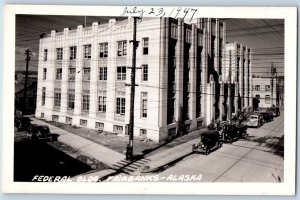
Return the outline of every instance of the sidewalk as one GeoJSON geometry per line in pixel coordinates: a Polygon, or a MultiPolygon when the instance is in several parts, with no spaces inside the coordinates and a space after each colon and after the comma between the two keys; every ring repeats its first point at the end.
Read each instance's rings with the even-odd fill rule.
{"type": "Polygon", "coordinates": [[[145,158],[147,158],[152,161],[150,162],[141,169],[140,170],[141,173],[145,173],[152,172],[156,171],[168,164],[178,160],[192,153],[192,144],[198,143],[199,141],[199,139],[196,139],[189,141],[174,147],[161,152],[160,152],[145,158]]]}
{"type": "MultiPolygon", "coordinates": [[[[96,175],[100,178],[107,175],[112,174],[117,170],[120,169],[130,174],[143,173],[147,173],[154,172],[171,163],[185,157],[192,153],[192,144],[199,143],[199,138],[191,140],[162,151],[158,151],[157,153],[146,155],[143,159],[131,162],[125,160],[125,155],[122,154],[113,150],[72,133],[35,118],[31,118],[33,123],[49,126],[51,133],[59,134],[58,141],[63,143],[76,149],[82,154],[86,156],[91,157],[99,161],[109,165],[113,169],[95,172],[87,173],[86,176],[96,175]]],[[[205,129],[196,131],[205,131],[205,129]]],[[[73,178],[76,179],[77,177],[73,178]]]]}
{"type": "Polygon", "coordinates": [[[121,160],[124,159],[124,155],[108,148],[95,143],[91,141],[64,130],[54,126],[50,124],[35,118],[31,118],[33,124],[37,124],[46,125],[50,128],[50,132],[52,133],[59,134],[58,141],[63,143],[76,149],[86,156],[91,157],[106,164],[111,165],[115,164],[121,160]]]}

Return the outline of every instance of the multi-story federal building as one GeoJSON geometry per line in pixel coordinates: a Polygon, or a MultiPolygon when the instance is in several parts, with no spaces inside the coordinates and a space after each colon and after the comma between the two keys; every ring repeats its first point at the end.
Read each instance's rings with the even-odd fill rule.
{"type": "MultiPolygon", "coordinates": [[[[197,19],[196,23],[188,24],[181,19],[165,18],[144,18],[137,25],[137,39],[139,43],[136,62],[138,67],[136,74],[135,99],[134,122],[134,135],[150,138],[156,141],[160,141],[175,133],[179,122],[183,123],[188,131],[207,125],[212,120],[220,117],[220,82],[220,76],[224,74],[226,34],[225,24],[216,19],[197,19]]],[[[130,90],[125,84],[130,82],[130,74],[132,62],[132,51],[133,19],[129,18],[119,21],[112,19],[106,24],[93,23],[91,27],[78,26],[76,30],[65,29],[61,32],[52,31],[51,34],[45,35],[40,39],[40,55],[38,74],[38,88],[36,117],[43,118],[64,123],[112,132],[126,134],[126,127],[129,122],[130,90]]]]}

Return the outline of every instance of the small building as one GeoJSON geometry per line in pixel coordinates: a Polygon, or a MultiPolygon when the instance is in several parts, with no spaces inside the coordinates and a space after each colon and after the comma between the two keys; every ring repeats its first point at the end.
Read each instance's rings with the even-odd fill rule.
{"type": "Polygon", "coordinates": [[[252,84],[253,98],[255,98],[255,100],[259,100],[258,103],[258,107],[265,108],[274,106],[279,105],[278,93],[277,89],[278,87],[276,78],[266,77],[253,77],[252,80],[252,84]]]}

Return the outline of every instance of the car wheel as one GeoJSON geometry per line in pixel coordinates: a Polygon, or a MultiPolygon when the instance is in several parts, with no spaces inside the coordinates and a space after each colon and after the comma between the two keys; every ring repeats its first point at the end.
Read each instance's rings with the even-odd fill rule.
{"type": "Polygon", "coordinates": [[[206,151],[206,155],[210,154],[210,149],[209,147],[206,151]]]}

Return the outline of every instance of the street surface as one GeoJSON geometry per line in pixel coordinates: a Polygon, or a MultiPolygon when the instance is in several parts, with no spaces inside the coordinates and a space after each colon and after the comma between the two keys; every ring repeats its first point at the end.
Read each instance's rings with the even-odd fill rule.
{"type": "Polygon", "coordinates": [[[281,115],[277,117],[271,122],[265,124],[259,128],[248,128],[249,137],[245,140],[241,140],[234,142],[231,144],[225,144],[219,149],[206,156],[201,154],[195,154],[191,155],[180,162],[160,173],[160,176],[179,175],[202,175],[202,182],[282,182],[284,178],[283,173],[284,160],[283,156],[283,152],[284,117],[282,111],[281,115]]]}

